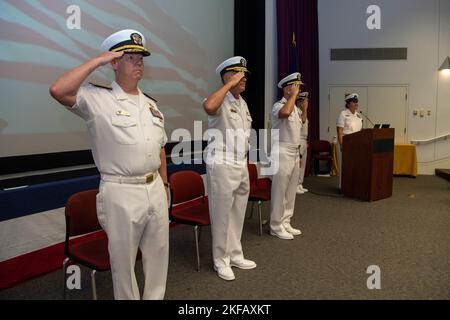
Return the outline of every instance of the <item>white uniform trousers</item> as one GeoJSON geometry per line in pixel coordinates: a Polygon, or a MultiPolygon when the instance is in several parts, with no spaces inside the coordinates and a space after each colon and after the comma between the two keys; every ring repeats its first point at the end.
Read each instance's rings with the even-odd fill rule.
{"type": "Polygon", "coordinates": [[[290,221],[294,213],[296,191],[298,184],[300,168],[299,167],[300,158],[299,154],[300,150],[298,148],[286,147],[280,144],[279,151],[279,169],[277,173],[273,175],[272,179],[271,196],[270,228],[275,232],[285,232],[285,226],[290,225],[290,221]]]}
{"type": "Polygon", "coordinates": [[[301,139],[300,142],[300,156],[301,154],[300,163],[300,168],[299,175],[298,184],[301,185],[303,184],[306,166],[307,160],[307,140],[305,139],[301,139]]]}
{"type": "Polygon", "coordinates": [[[245,215],[249,193],[249,179],[248,170],[246,164],[242,165],[234,165],[213,163],[207,165],[207,183],[212,239],[212,252],[214,265],[218,268],[230,266],[230,261],[239,261],[244,259],[241,242],[241,238],[245,215]]]}
{"type": "Polygon", "coordinates": [[[108,237],[110,261],[115,299],[130,299],[139,300],[140,296],[134,270],[138,247],[141,251],[143,267],[145,278],[145,286],[142,299],[150,300],[163,299],[165,294],[169,252],[169,225],[167,195],[161,178],[158,174],[157,179],[149,184],[124,184],[101,181],[100,190],[97,196],[97,208],[99,221],[108,237]]]}

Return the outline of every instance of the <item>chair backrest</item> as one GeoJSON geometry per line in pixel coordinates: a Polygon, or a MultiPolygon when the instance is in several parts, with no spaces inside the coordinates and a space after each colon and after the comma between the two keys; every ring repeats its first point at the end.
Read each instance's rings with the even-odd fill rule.
{"type": "Polygon", "coordinates": [[[316,154],[327,153],[331,154],[331,145],[329,141],[325,140],[315,140],[313,143],[312,150],[313,154],[316,154]]]}
{"type": "Polygon", "coordinates": [[[247,163],[248,170],[249,174],[249,177],[250,185],[257,185],[258,176],[257,169],[256,165],[252,163],[247,163]]]}
{"type": "Polygon", "coordinates": [[[68,200],[65,207],[66,227],[66,238],[80,235],[93,232],[102,229],[97,218],[96,203],[96,196],[98,192],[98,188],[77,193],[71,196],[68,200]]]}
{"type": "Polygon", "coordinates": [[[171,191],[171,201],[173,205],[190,201],[205,196],[205,189],[203,179],[200,174],[194,171],[188,170],[183,171],[179,171],[172,174],[169,179],[171,191]]]}

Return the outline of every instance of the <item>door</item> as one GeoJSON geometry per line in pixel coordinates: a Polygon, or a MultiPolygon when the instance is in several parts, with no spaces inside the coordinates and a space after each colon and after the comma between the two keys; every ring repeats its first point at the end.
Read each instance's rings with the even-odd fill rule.
{"type": "Polygon", "coordinates": [[[406,121],[407,99],[407,86],[394,86],[384,87],[372,86],[368,88],[368,102],[367,117],[375,124],[390,124],[390,127],[395,129],[395,143],[401,144],[406,142],[406,121]]]}

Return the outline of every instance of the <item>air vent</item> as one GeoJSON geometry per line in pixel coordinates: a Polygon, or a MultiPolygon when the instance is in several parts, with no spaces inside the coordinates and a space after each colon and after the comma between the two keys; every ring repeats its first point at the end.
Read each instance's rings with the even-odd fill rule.
{"type": "Polygon", "coordinates": [[[363,60],[407,60],[407,48],[345,48],[341,49],[331,49],[330,56],[330,61],[340,61],[363,60]]]}

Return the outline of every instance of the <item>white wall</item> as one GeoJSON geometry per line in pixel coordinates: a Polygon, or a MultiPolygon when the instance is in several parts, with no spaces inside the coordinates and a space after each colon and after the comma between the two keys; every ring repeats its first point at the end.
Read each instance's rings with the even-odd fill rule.
{"type": "MultiPolygon", "coordinates": [[[[450,54],[450,0],[319,0],[318,8],[319,16],[320,112],[321,138],[328,139],[332,138],[334,130],[328,133],[328,89],[330,85],[381,85],[400,84],[409,86],[407,126],[407,139],[428,139],[440,135],[450,133],[450,77],[437,71],[446,56],[450,54]],[[369,47],[408,47],[408,61],[330,61],[330,48],[367,48],[369,47]],[[368,16],[366,10],[369,5],[378,5],[381,9],[381,30],[368,30],[366,23],[368,16]],[[431,116],[420,117],[413,115],[413,109],[431,110],[431,116]]],[[[435,167],[450,167],[450,140],[417,147],[419,166],[419,173],[433,174],[435,167]]]]}

